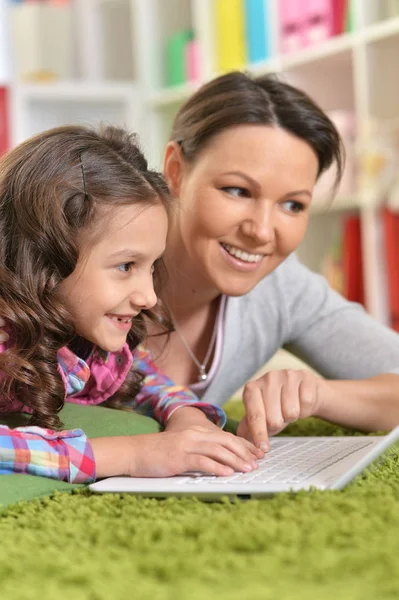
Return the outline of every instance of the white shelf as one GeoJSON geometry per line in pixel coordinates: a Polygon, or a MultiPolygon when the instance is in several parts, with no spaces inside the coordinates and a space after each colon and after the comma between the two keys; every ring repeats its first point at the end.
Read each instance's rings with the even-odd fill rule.
{"type": "Polygon", "coordinates": [[[319,45],[304,49],[293,55],[287,54],[280,57],[281,65],[280,70],[284,71],[292,69],[296,67],[322,61],[333,57],[344,52],[352,50],[358,38],[357,34],[353,33],[347,33],[329,39],[319,45]]]}
{"type": "Polygon", "coordinates": [[[395,17],[381,22],[370,25],[364,30],[363,34],[363,38],[365,42],[371,42],[384,39],[399,34],[399,17],[395,17]]]}
{"type": "Polygon", "coordinates": [[[149,101],[152,107],[156,108],[160,108],[171,105],[180,104],[186,100],[194,91],[200,87],[201,81],[196,83],[187,83],[162,89],[156,92],[152,92],[149,98],[149,101]]]}
{"type": "Polygon", "coordinates": [[[16,94],[27,99],[60,101],[77,100],[84,100],[92,102],[117,101],[123,101],[130,100],[133,94],[137,93],[137,84],[129,84],[117,82],[98,82],[63,81],[59,82],[30,84],[18,83],[13,84],[13,89],[16,94]]]}

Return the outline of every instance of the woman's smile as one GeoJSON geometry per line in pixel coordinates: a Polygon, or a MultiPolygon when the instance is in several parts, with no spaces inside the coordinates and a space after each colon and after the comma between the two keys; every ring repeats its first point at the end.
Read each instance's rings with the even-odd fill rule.
{"type": "Polygon", "coordinates": [[[219,244],[222,255],[228,264],[232,267],[240,271],[247,272],[252,272],[258,269],[266,255],[250,253],[230,244],[221,243],[219,244]]]}

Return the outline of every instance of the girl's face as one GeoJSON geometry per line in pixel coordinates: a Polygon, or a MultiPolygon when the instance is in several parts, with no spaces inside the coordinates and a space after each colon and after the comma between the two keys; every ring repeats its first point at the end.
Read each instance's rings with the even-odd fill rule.
{"type": "Polygon", "coordinates": [[[312,194],[318,171],[317,155],[307,143],[280,128],[257,125],[243,125],[230,128],[212,139],[191,166],[186,163],[175,146],[169,146],[165,161],[165,174],[173,194],[180,198],[181,208],[177,217],[177,230],[191,264],[192,272],[219,291],[228,295],[237,296],[247,293],[263,278],[274,270],[300,243],[306,231],[312,194]]]}
{"type": "Polygon", "coordinates": [[[60,284],[60,290],[73,316],[77,332],[81,336],[107,351],[117,351],[124,345],[133,320],[143,309],[149,309],[155,305],[157,300],[153,286],[153,276],[154,264],[164,252],[168,222],[166,211],[161,202],[150,206],[122,206],[110,211],[104,211],[103,220],[98,227],[104,233],[92,244],[93,235],[82,234],[81,245],[82,250],[75,271],[60,284]]]}

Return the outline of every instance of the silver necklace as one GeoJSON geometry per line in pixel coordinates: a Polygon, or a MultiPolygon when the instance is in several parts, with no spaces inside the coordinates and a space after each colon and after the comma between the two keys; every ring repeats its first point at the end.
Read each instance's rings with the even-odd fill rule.
{"type": "Polygon", "coordinates": [[[204,359],[204,362],[201,364],[191,349],[180,327],[177,323],[171,309],[168,309],[173,319],[174,327],[185,347],[192,360],[199,369],[198,382],[204,382],[208,379],[208,374],[206,368],[212,353],[215,345],[217,332],[217,324],[215,324],[209,346],[204,359]]]}

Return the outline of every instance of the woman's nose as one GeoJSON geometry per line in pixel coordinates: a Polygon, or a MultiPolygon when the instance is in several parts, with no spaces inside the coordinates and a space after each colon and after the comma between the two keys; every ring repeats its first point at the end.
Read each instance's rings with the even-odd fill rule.
{"type": "Polygon", "coordinates": [[[266,207],[261,210],[254,211],[251,215],[243,224],[243,233],[247,236],[253,238],[260,246],[274,241],[275,235],[275,231],[274,212],[272,207],[266,207]]]}

